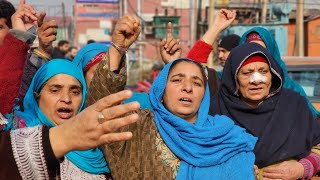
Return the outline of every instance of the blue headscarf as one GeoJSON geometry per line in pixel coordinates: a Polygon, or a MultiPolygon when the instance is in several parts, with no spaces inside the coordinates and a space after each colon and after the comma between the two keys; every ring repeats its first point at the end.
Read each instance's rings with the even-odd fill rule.
{"type": "Polygon", "coordinates": [[[266,29],[262,27],[254,27],[243,34],[240,40],[240,44],[242,44],[246,42],[247,37],[250,33],[255,32],[261,37],[267,48],[269,52],[280,66],[282,69],[284,76],[284,82],[283,87],[289,89],[291,89],[297,92],[301,95],[305,97],[308,103],[308,105],[314,117],[316,117],[320,115],[320,114],[312,104],[308,98],[305,92],[301,86],[295,81],[289,77],[288,72],[286,66],[284,62],[281,58],[279,49],[277,43],[271,33],[266,29]]]}
{"type": "MultiPolygon", "coordinates": [[[[44,65],[38,70],[34,76],[30,86],[26,94],[24,101],[24,112],[18,111],[17,110],[16,114],[24,119],[26,123],[27,127],[30,127],[42,124],[52,127],[55,126],[45,115],[40,109],[34,96],[35,92],[39,94],[44,83],[45,83],[52,77],[58,74],[66,74],[71,76],[77,79],[81,83],[82,87],[82,100],[81,105],[78,112],[79,112],[83,109],[85,102],[85,98],[87,91],[85,80],[82,71],[71,62],[67,60],[61,59],[56,59],[50,61],[44,65]]],[[[99,148],[89,150],[85,151],[72,151],[66,154],[66,157],[74,164],[81,169],[89,173],[96,174],[100,174],[105,173],[110,171],[107,165],[102,152],[99,148]]]]}
{"type": "Polygon", "coordinates": [[[214,116],[208,115],[210,100],[209,89],[206,85],[206,90],[198,112],[198,116],[195,124],[192,124],[168,111],[161,102],[164,93],[169,72],[173,63],[182,59],[178,59],[167,64],[159,74],[153,84],[150,90],[150,100],[153,107],[153,111],[157,128],[161,136],[166,144],[171,150],[181,161],[177,177],[177,179],[212,179],[213,177],[216,179],[254,179],[253,169],[254,163],[254,154],[252,152],[256,142],[256,138],[245,132],[245,130],[234,124],[232,120],[225,116],[218,115],[214,116]]]}
{"type": "Polygon", "coordinates": [[[83,70],[85,67],[90,61],[92,59],[98,54],[102,52],[106,52],[109,48],[109,47],[103,44],[97,43],[91,43],[81,48],[75,57],[72,62],[76,64],[76,66],[80,67],[83,70]]]}

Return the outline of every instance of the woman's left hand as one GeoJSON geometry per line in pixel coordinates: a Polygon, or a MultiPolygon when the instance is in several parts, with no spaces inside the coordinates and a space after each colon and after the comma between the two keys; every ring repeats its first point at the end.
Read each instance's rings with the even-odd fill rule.
{"type": "Polygon", "coordinates": [[[285,161],[278,164],[278,165],[265,168],[263,174],[263,180],[275,179],[288,180],[294,180],[302,178],[304,174],[304,168],[302,164],[297,161],[291,160],[287,161],[285,161]]]}

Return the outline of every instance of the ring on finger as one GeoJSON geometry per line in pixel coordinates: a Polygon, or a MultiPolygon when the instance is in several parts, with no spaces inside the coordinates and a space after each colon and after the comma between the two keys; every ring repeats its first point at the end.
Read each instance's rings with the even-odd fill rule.
{"type": "Polygon", "coordinates": [[[105,120],[105,117],[101,111],[100,113],[99,113],[97,118],[98,122],[102,124],[105,120]]]}

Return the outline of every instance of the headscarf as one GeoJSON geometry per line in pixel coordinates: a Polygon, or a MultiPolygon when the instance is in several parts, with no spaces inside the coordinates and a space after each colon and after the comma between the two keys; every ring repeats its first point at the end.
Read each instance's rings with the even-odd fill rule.
{"type": "Polygon", "coordinates": [[[274,163],[294,158],[300,159],[306,156],[310,153],[312,147],[320,142],[320,129],[319,122],[314,119],[311,112],[308,107],[305,98],[299,94],[291,90],[282,87],[283,71],[279,65],[265,48],[255,43],[247,43],[238,46],[232,50],[229,56],[224,69],[219,93],[211,101],[210,114],[221,114],[226,115],[232,119],[237,124],[244,128],[253,135],[259,138],[255,147],[254,152],[256,156],[256,165],[260,168],[270,165],[274,163]],[[251,107],[239,99],[237,74],[242,64],[252,55],[260,55],[265,57],[268,62],[272,76],[272,83],[270,93],[266,99],[255,108],[251,107]]]}
{"type": "Polygon", "coordinates": [[[89,68],[98,63],[102,60],[103,54],[104,53],[108,50],[109,47],[103,44],[97,43],[91,43],[81,48],[75,57],[72,62],[74,63],[84,71],[88,70],[89,68]],[[90,65],[90,67],[87,67],[87,65],[90,65]]]}
{"type": "Polygon", "coordinates": [[[249,34],[254,32],[258,34],[261,38],[265,44],[269,52],[280,66],[283,72],[284,77],[283,81],[284,81],[283,87],[289,89],[291,89],[303,96],[304,96],[307,101],[309,107],[314,117],[320,116],[320,112],[313,106],[305,92],[303,88],[295,81],[289,77],[288,72],[286,66],[284,62],[281,58],[279,49],[277,43],[274,38],[272,34],[266,29],[262,27],[254,27],[243,34],[240,40],[240,44],[242,44],[246,42],[247,37],[249,34]]]}
{"type": "MultiPolygon", "coordinates": [[[[85,102],[85,98],[87,91],[85,80],[82,71],[71,62],[67,60],[63,59],[50,60],[50,61],[42,66],[36,73],[33,78],[30,86],[26,94],[24,101],[24,112],[18,111],[15,113],[19,116],[23,118],[26,123],[27,127],[30,127],[42,124],[52,127],[55,126],[45,115],[40,109],[36,100],[34,94],[35,93],[39,94],[43,85],[52,77],[58,74],[66,74],[71,76],[77,79],[81,83],[82,89],[82,100],[81,105],[78,112],[79,112],[83,109],[85,102]]],[[[93,149],[84,151],[72,151],[66,154],[66,157],[74,164],[81,169],[89,173],[96,174],[100,174],[110,172],[107,165],[102,152],[98,147],[93,149]]]]}
{"type": "MultiPolygon", "coordinates": [[[[150,90],[150,99],[153,109],[154,119],[158,130],[165,143],[170,149],[181,161],[178,172],[177,179],[212,179],[213,177],[216,179],[254,179],[253,170],[254,155],[251,153],[257,139],[245,132],[245,130],[234,124],[228,117],[219,115],[213,116],[208,115],[210,96],[209,88],[206,85],[205,93],[198,111],[197,119],[195,124],[190,123],[168,111],[161,102],[166,86],[168,75],[172,64],[182,59],[178,59],[167,64],[157,77],[150,90]]],[[[189,58],[184,60],[191,61],[189,58]]]]}
{"type": "Polygon", "coordinates": [[[235,34],[232,34],[230,35],[225,36],[219,41],[218,46],[219,47],[226,49],[227,51],[231,51],[234,48],[239,45],[240,38],[241,37],[235,34]]]}

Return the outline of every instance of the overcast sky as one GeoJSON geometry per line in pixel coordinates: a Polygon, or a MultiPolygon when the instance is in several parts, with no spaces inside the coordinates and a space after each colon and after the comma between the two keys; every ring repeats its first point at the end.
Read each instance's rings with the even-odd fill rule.
{"type": "MultiPolygon", "coordinates": [[[[66,7],[66,11],[65,9],[67,15],[71,15],[73,10],[73,4],[74,0],[30,0],[26,0],[28,4],[29,3],[31,4],[39,11],[44,10],[51,16],[61,16],[62,14],[62,12],[61,3],[64,2],[66,7]]],[[[320,1],[318,0],[305,0],[305,8],[311,8],[320,9],[320,1]]],[[[295,2],[298,0],[270,0],[270,2],[288,2],[292,5],[295,6],[295,2]]],[[[19,0],[8,0],[11,2],[16,6],[19,2],[19,0]]],[[[187,1],[189,0],[184,0],[187,1]]]]}
{"type": "MultiPolygon", "coordinates": [[[[64,1],[66,8],[65,10],[67,15],[71,15],[72,13],[73,0],[34,0],[26,0],[26,2],[32,5],[39,11],[45,10],[50,16],[61,16],[62,14],[62,7],[61,5],[64,1]]],[[[11,2],[15,5],[15,8],[18,5],[19,1],[20,0],[8,0],[11,2]]]]}

